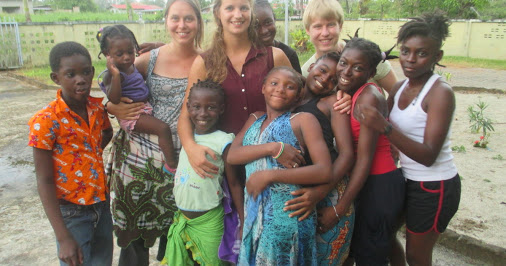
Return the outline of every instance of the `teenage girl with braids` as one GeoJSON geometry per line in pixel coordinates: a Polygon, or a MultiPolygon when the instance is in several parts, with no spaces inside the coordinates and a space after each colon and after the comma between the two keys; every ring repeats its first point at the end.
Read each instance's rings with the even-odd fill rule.
{"type": "Polygon", "coordinates": [[[366,83],[375,73],[379,62],[388,58],[375,43],[361,38],[353,38],[345,46],[337,67],[338,88],[352,96],[352,103],[350,121],[353,141],[356,157],[356,161],[350,175],[350,180],[343,194],[335,206],[336,213],[338,217],[332,216],[323,217],[319,224],[327,224],[343,216],[354,201],[355,205],[355,226],[351,246],[351,250],[357,265],[387,265],[389,261],[388,257],[398,229],[400,215],[404,205],[405,183],[402,173],[396,166],[390,152],[390,144],[386,136],[366,126],[360,125],[358,121],[360,114],[355,106],[362,104],[372,105],[380,111],[380,115],[386,117],[388,113],[387,104],[380,88],[373,83],[366,83]]]}
{"type": "Polygon", "coordinates": [[[397,83],[392,90],[388,100],[390,111],[389,122],[376,109],[369,106],[360,106],[359,121],[369,128],[387,135],[390,140],[400,151],[400,162],[404,176],[407,178],[406,197],[406,254],[409,265],[432,265],[432,251],[440,233],[444,232],[449,222],[456,212],[460,201],[460,181],[450,148],[450,127],[455,107],[455,98],[452,88],[437,75],[433,73],[435,65],[440,61],[443,55],[442,44],[449,33],[449,21],[442,13],[437,12],[413,19],[402,26],[399,32],[397,41],[400,46],[400,61],[406,80],[397,83]]]}
{"type": "Polygon", "coordinates": [[[164,170],[174,173],[177,165],[176,156],[174,151],[170,127],[165,123],[159,119],[151,116],[153,108],[147,101],[149,94],[149,90],[141,74],[134,65],[135,56],[139,48],[134,34],[125,25],[116,25],[112,26],[108,26],[98,32],[97,37],[100,43],[100,54],[104,54],[107,59],[107,70],[101,73],[99,77],[103,77],[103,82],[99,82],[101,89],[106,93],[108,100],[114,104],[120,103],[122,97],[127,97],[134,102],[143,102],[144,106],[140,115],[133,120],[118,119],[121,128],[129,132],[133,131],[141,133],[154,134],[158,136],[159,144],[165,158],[164,170]]]}

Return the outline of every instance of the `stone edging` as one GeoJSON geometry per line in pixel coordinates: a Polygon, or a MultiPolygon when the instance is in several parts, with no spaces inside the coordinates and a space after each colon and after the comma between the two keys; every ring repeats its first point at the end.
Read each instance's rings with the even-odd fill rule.
{"type": "Polygon", "coordinates": [[[465,235],[460,234],[453,230],[448,229],[443,233],[441,234],[438,240],[438,244],[440,244],[461,254],[488,264],[493,265],[503,265],[506,261],[506,248],[501,247],[494,245],[488,244],[481,240],[465,235]]]}

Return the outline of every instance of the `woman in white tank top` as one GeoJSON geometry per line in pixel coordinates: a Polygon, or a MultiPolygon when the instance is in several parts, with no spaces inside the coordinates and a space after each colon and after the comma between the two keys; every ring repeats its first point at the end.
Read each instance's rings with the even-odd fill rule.
{"type": "Polygon", "coordinates": [[[448,34],[449,22],[443,14],[436,12],[412,20],[403,25],[398,34],[398,42],[400,50],[400,61],[406,80],[397,83],[391,92],[388,101],[391,112],[388,121],[375,109],[369,106],[358,106],[361,114],[358,121],[388,136],[390,142],[400,150],[400,161],[404,176],[408,179],[406,190],[406,219],[407,235],[406,251],[408,263],[412,265],[432,265],[432,250],[440,233],[442,233],[457,210],[460,199],[460,181],[450,148],[450,127],[455,107],[455,99],[452,87],[433,72],[435,66],[443,56],[442,43],[448,34]]]}

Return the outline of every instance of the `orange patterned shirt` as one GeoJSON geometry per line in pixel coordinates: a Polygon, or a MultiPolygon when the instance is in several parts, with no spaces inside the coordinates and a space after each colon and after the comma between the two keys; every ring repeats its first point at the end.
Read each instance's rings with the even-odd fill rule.
{"type": "Polygon", "coordinates": [[[102,104],[102,98],[89,97],[87,106],[89,125],[81,117],[71,110],[61,97],[61,89],[57,93],[57,98],[35,114],[28,122],[30,128],[28,145],[36,148],[53,151],[54,176],[57,198],[62,199],[80,205],[89,205],[105,200],[108,192],[105,175],[101,144],[102,140],[102,130],[112,127],[102,104]]]}

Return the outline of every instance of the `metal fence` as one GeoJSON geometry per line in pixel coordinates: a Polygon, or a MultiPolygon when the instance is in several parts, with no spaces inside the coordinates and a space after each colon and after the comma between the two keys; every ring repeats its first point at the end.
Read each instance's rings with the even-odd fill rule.
{"type": "Polygon", "coordinates": [[[5,18],[4,20],[0,20],[0,69],[4,69],[19,68],[23,66],[23,59],[22,55],[18,23],[11,18],[5,18]]]}

